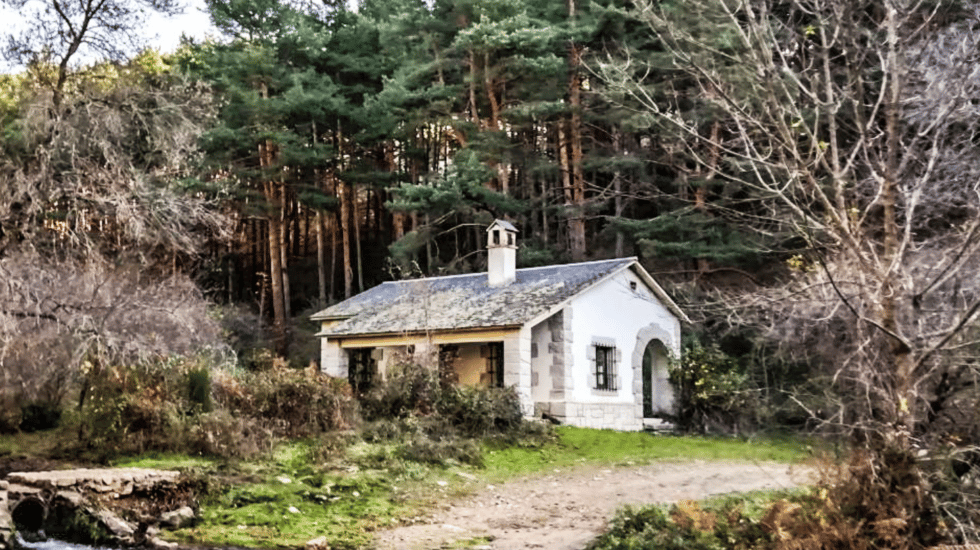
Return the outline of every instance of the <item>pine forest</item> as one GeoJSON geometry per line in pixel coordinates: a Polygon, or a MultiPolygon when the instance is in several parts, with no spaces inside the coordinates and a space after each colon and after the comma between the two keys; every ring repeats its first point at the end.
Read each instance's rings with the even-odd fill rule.
{"type": "Polygon", "coordinates": [[[209,353],[257,370],[270,361],[304,369],[320,357],[311,314],[386,281],[486,271],[486,227],[495,219],[509,220],[520,230],[518,268],[636,256],[691,319],[675,381],[682,386],[678,425],[689,431],[744,434],[774,426],[829,438],[860,450],[849,465],[858,514],[871,519],[853,528],[875,548],[909,548],[978,538],[980,324],[980,3],[964,0],[425,0],[205,0],[217,36],[164,52],[144,47],[141,18],[147,10],[176,14],[175,0],[81,2],[0,0],[0,5],[33,11],[37,28],[6,32],[0,45],[11,69],[0,80],[0,433],[96,399],[86,388],[115,365],[140,365],[209,353]]]}

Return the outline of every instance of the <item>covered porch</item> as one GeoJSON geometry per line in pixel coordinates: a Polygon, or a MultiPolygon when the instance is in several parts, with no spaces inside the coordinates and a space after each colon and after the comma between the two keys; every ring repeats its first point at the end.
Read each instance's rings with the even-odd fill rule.
{"type": "Polygon", "coordinates": [[[521,400],[522,408],[529,415],[532,411],[530,365],[530,331],[517,328],[461,331],[424,334],[336,337],[324,339],[321,351],[321,367],[326,374],[347,379],[356,393],[364,393],[377,383],[386,379],[391,369],[398,365],[416,365],[448,372],[461,385],[488,387],[515,387],[521,400]]]}

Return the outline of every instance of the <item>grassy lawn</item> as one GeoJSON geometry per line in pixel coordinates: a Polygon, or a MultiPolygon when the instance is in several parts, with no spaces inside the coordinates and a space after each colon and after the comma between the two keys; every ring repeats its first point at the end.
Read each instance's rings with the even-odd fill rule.
{"type": "Polygon", "coordinates": [[[371,541],[372,531],[391,525],[412,522],[434,503],[482,489],[486,485],[536,473],[591,464],[612,465],[644,464],[662,460],[759,460],[793,462],[807,457],[806,444],[794,439],[748,441],[729,438],[680,437],[563,427],[556,429],[557,440],[540,447],[485,448],[482,468],[450,461],[440,465],[430,465],[398,459],[394,445],[355,443],[339,456],[322,456],[316,441],[300,441],[281,446],[272,456],[260,461],[231,463],[178,455],[145,457],[120,461],[115,465],[181,469],[211,476],[213,488],[202,500],[201,521],[196,527],[174,532],[176,540],[196,544],[276,548],[301,546],[313,538],[325,535],[334,549],[363,547],[371,541]]]}
{"type": "Polygon", "coordinates": [[[528,475],[556,467],[567,467],[584,464],[625,465],[641,464],[664,460],[732,460],[794,462],[808,457],[809,446],[804,442],[791,438],[746,440],[731,438],[687,436],[652,435],[640,432],[621,432],[570,427],[558,427],[558,439],[555,443],[541,448],[523,448],[489,449],[485,454],[486,476],[496,481],[503,481],[517,476],[528,475]]]}

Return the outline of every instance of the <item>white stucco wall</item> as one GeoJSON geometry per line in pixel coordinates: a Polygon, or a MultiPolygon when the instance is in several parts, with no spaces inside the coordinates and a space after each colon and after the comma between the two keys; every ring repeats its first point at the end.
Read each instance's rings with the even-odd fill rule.
{"type": "Polygon", "coordinates": [[[571,326],[574,337],[571,347],[573,374],[572,389],[566,393],[565,417],[569,423],[594,427],[605,427],[623,429],[642,429],[642,396],[638,395],[641,382],[635,378],[634,359],[636,352],[641,356],[645,342],[638,341],[638,337],[652,332],[662,335],[664,345],[675,354],[680,352],[680,322],[654,295],[637,275],[627,269],[573,299],[567,308],[572,311],[571,326]],[[614,343],[619,353],[619,360],[616,366],[617,391],[594,390],[594,364],[591,351],[593,339],[614,343]],[[635,289],[629,284],[635,282],[635,289]]]}

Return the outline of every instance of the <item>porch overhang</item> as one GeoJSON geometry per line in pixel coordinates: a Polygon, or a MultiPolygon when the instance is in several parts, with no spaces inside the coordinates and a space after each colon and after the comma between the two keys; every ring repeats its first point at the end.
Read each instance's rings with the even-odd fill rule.
{"type": "Polygon", "coordinates": [[[316,336],[327,339],[345,349],[352,348],[403,346],[431,344],[435,345],[477,343],[483,342],[500,341],[514,337],[521,329],[523,325],[515,325],[487,328],[471,328],[421,332],[417,333],[338,335],[327,332],[320,332],[316,336]]]}

